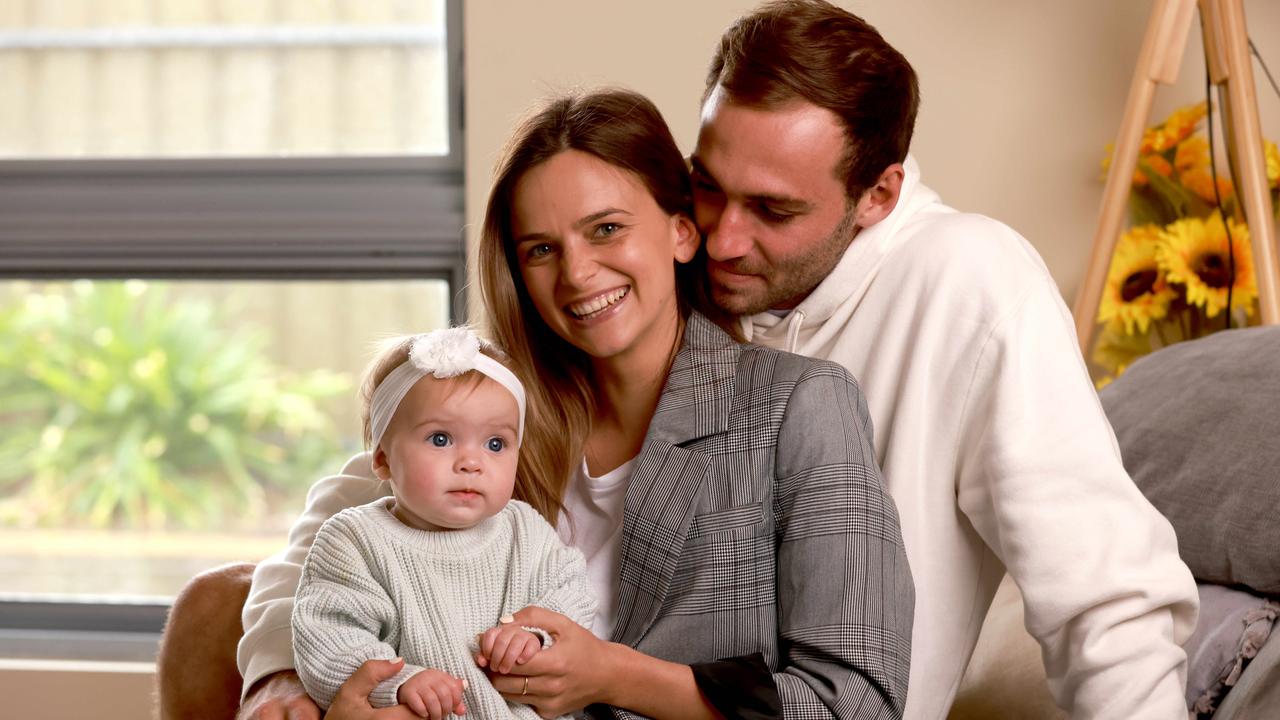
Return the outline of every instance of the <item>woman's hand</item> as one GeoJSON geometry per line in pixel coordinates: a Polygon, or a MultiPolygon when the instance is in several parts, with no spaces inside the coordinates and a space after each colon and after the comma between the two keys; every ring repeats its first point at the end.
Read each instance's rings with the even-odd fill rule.
{"type": "Polygon", "coordinates": [[[422,720],[403,704],[381,709],[374,709],[369,702],[369,696],[379,683],[395,675],[403,666],[403,661],[367,660],[341,686],[325,716],[325,720],[422,720]]]}
{"type": "Polygon", "coordinates": [[[526,662],[511,668],[509,674],[491,673],[492,685],[509,701],[531,705],[541,717],[550,718],[570,713],[593,703],[609,701],[619,646],[599,639],[586,629],[561,614],[540,607],[528,607],[514,614],[515,625],[537,627],[547,631],[555,641],[551,647],[536,653],[526,662]]]}

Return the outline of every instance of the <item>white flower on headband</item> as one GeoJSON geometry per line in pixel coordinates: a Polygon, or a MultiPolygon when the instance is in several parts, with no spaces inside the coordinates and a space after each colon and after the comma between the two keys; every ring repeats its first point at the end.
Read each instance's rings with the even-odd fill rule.
{"type": "Polygon", "coordinates": [[[409,356],[412,363],[419,369],[441,379],[453,377],[476,368],[476,357],[479,353],[480,344],[477,336],[466,327],[455,327],[453,328],[434,330],[415,339],[411,347],[409,356]]]}
{"type": "Polygon", "coordinates": [[[516,428],[516,441],[518,446],[523,438],[526,397],[524,387],[519,379],[511,370],[492,358],[480,352],[481,339],[471,330],[465,326],[438,330],[414,337],[411,344],[408,359],[396,367],[377,385],[370,399],[370,433],[374,446],[380,443],[400,402],[421,378],[429,374],[438,379],[447,379],[474,370],[495,381],[511,393],[516,400],[519,422],[516,428]]]}

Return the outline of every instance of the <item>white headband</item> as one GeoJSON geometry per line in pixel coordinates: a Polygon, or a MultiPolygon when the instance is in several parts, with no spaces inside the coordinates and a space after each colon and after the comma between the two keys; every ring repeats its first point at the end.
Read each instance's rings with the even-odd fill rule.
{"type": "Polygon", "coordinates": [[[412,342],[409,359],[392,370],[374,391],[371,401],[370,418],[373,447],[377,447],[402,399],[419,380],[429,374],[438,379],[452,378],[472,370],[480,372],[506,388],[516,399],[519,416],[517,435],[517,447],[522,442],[525,408],[525,394],[522,383],[508,368],[481,352],[479,338],[468,327],[457,327],[437,330],[417,336],[412,342]]]}

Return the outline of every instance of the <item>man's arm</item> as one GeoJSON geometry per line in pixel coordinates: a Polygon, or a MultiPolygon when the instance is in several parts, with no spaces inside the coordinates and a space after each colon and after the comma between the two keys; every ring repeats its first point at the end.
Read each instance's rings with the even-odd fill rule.
{"type": "Polygon", "coordinates": [[[1172,527],[1141,494],[1123,469],[1115,439],[1083,366],[1071,318],[1047,277],[1033,281],[992,333],[976,367],[967,400],[961,437],[958,503],[988,545],[996,552],[1024,594],[1027,630],[1041,642],[1051,691],[1059,705],[1077,718],[1184,718],[1185,655],[1180,646],[1194,627],[1198,601],[1193,579],[1179,556],[1172,527]]]}
{"type": "Polygon", "coordinates": [[[343,509],[367,503],[390,494],[388,486],[373,475],[368,452],[351,458],[339,474],[322,479],[314,485],[308,495],[306,508],[290,531],[288,548],[257,565],[242,617],[245,631],[238,648],[237,663],[243,679],[242,701],[246,699],[251,689],[270,674],[294,668],[291,617],[303,563],[319,529],[327,519],[343,509]]]}

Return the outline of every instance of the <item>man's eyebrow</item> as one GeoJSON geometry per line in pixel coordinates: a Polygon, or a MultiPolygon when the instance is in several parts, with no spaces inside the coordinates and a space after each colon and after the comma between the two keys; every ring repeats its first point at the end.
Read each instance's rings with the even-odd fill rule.
{"type": "MultiPolygon", "coordinates": [[[[631,217],[632,213],[622,209],[613,207],[609,207],[604,209],[591,213],[579,219],[572,224],[575,229],[580,229],[605,217],[616,214],[624,215],[631,217]]],[[[514,239],[514,244],[518,245],[525,242],[536,240],[548,239],[550,235],[540,232],[535,232],[522,235],[514,239]]]]}
{"type": "Polygon", "coordinates": [[[761,205],[767,205],[773,210],[780,210],[793,213],[804,213],[811,210],[812,206],[809,202],[796,198],[767,194],[754,194],[747,196],[749,201],[761,205]]]}
{"type": "MultiPolygon", "coordinates": [[[[811,203],[801,199],[787,196],[768,193],[753,193],[745,196],[748,201],[757,204],[766,204],[775,208],[791,212],[806,212],[812,209],[811,203]]],[[[714,184],[719,185],[714,177],[695,156],[690,156],[689,160],[692,172],[705,178],[714,184]]]]}

